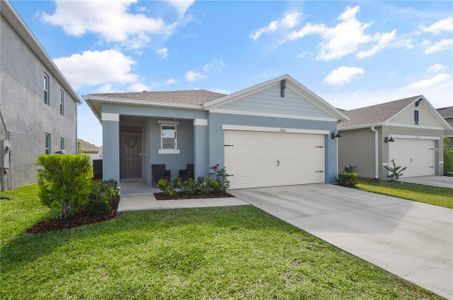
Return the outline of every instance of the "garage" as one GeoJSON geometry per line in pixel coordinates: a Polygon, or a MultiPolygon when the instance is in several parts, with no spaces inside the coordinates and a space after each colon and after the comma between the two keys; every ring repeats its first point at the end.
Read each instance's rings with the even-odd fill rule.
{"type": "Polygon", "coordinates": [[[435,141],[431,139],[401,138],[394,137],[394,142],[389,142],[389,163],[393,158],[396,164],[408,168],[402,173],[404,173],[403,177],[426,176],[435,175],[435,141]]]}
{"type": "Polygon", "coordinates": [[[325,179],[325,132],[318,130],[286,129],[272,128],[236,128],[228,127],[224,131],[224,162],[228,173],[232,175],[230,178],[231,188],[246,188],[317,183],[323,183],[325,179]]]}

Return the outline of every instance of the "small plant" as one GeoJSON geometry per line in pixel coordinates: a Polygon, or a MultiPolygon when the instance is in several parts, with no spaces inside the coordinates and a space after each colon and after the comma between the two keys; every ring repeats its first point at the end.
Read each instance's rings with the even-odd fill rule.
{"type": "Polygon", "coordinates": [[[357,165],[353,165],[347,164],[346,166],[345,164],[344,172],[347,173],[354,173],[355,169],[356,171],[357,165]]]}
{"type": "Polygon", "coordinates": [[[214,175],[219,183],[220,183],[220,191],[226,191],[230,186],[230,182],[228,179],[229,176],[232,176],[227,173],[225,168],[220,168],[220,165],[218,164],[215,165],[210,168],[214,171],[214,175]]]}
{"type": "Polygon", "coordinates": [[[389,180],[393,182],[398,180],[402,175],[404,175],[403,171],[406,170],[407,167],[397,166],[394,159],[391,160],[392,166],[384,166],[384,167],[389,173],[387,176],[389,180]]]}
{"type": "Polygon", "coordinates": [[[119,190],[117,182],[114,180],[109,180],[107,181],[97,181],[93,182],[91,191],[89,195],[89,199],[87,207],[88,213],[95,215],[104,215],[112,213],[114,201],[118,199],[119,195],[119,190]]]}
{"type": "Polygon", "coordinates": [[[196,192],[196,183],[194,179],[192,178],[190,178],[182,182],[181,189],[181,191],[185,193],[190,195],[194,195],[196,192]]]}
{"type": "Polygon", "coordinates": [[[208,178],[206,179],[208,190],[211,192],[217,193],[222,191],[222,186],[218,179],[214,179],[208,178]]]}
{"type": "Polygon", "coordinates": [[[172,184],[172,182],[166,179],[160,179],[157,184],[158,187],[165,195],[172,196],[172,197],[176,195],[176,192],[172,184]]]}
{"type": "Polygon", "coordinates": [[[353,187],[357,184],[358,180],[358,173],[345,173],[347,172],[339,174],[336,180],[338,185],[348,187],[353,187]]]}
{"type": "Polygon", "coordinates": [[[49,155],[42,155],[38,156],[37,164],[40,168],[38,170],[38,176],[39,196],[43,204],[53,209],[58,210],[60,219],[66,219],[70,216],[77,213],[86,206],[91,189],[92,179],[92,170],[89,156],[81,154],[51,154],[49,155]]]}
{"type": "Polygon", "coordinates": [[[209,192],[209,188],[207,182],[207,178],[201,176],[197,178],[195,182],[195,193],[198,194],[208,194],[209,192]]]}

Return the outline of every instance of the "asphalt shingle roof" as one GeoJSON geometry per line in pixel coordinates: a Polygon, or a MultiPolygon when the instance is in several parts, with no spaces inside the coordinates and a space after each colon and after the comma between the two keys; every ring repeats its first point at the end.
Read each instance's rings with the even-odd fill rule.
{"type": "Polygon", "coordinates": [[[151,91],[136,92],[126,93],[110,93],[94,94],[92,95],[100,96],[125,99],[150,101],[166,103],[177,104],[182,104],[201,105],[209,101],[225,96],[225,94],[210,91],[202,89],[198,90],[190,90],[168,91],[151,91]]]}
{"type": "Polygon", "coordinates": [[[449,106],[449,107],[438,108],[437,110],[441,116],[445,118],[449,117],[453,117],[453,106],[449,106]]]}
{"type": "Polygon", "coordinates": [[[84,140],[80,139],[78,139],[79,144],[80,142],[80,147],[82,151],[82,153],[98,153],[101,149],[101,148],[84,140]]]}
{"type": "Polygon", "coordinates": [[[344,111],[343,113],[348,116],[351,120],[343,124],[341,128],[345,129],[358,126],[365,126],[384,122],[400,111],[412,102],[416,100],[422,96],[418,95],[416,96],[410,97],[393,101],[370,106],[360,108],[348,111],[344,111]]]}

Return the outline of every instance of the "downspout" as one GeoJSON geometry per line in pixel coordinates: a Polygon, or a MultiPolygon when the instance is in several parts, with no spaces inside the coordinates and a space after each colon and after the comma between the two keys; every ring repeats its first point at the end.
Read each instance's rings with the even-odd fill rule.
{"type": "Polygon", "coordinates": [[[371,129],[374,133],[374,144],[375,148],[374,153],[375,159],[374,157],[375,169],[375,179],[378,179],[379,177],[379,147],[378,130],[374,127],[376,126],[372,126],[371,129]]]}
{"type": "MultiPolygon", "coordinates": [[[[339,140],[340,139],[336,138],[336,154],[337,168],[336,177],[338,177],[339,171],[339,140]]],[[[342,126],[343,122],[340,120],[338,120],[337,123],[337,132],[338,132],[340,127],[342,126]]]]}

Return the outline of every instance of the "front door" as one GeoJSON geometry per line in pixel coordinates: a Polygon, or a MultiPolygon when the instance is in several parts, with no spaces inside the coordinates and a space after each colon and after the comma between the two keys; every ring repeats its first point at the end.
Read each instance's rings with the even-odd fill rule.
{"type": "Polygon", "coordinates": [[[120,153],[121,158],[120,161],[120,174],[121,178],[138,178],[142,177],[142,172],[141,168],[142,166],[141,153],[142,149],[141,142],[141,128],[125,128],[121,130],[120,137],[120,146],[121,144],[120,153]]]}

